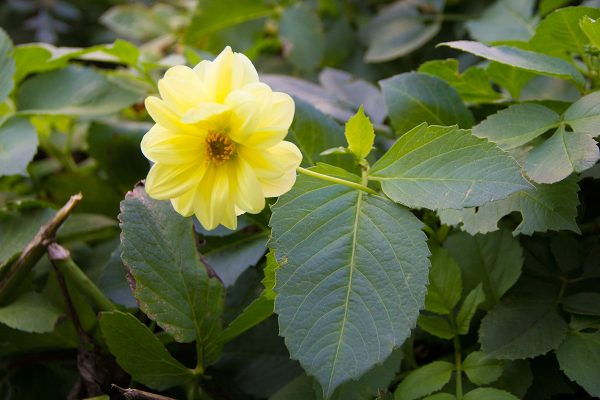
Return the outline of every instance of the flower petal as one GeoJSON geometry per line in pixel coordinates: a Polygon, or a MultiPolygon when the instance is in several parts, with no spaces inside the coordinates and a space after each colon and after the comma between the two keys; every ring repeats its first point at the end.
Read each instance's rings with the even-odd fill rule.
{"type": "Polygon", "coordinates": [[[195,163],[172,165],[155,163],[148,174],[145,185],[146,191],[151,197],[160,200],[164,200],[174,198],[182,195],[196,185],[201,180],[205,170],[200,163],[195,163]]]}
{"type": "Polygon", "coordinates": [[[257,213],[263,210],[265,206],[265,200],[261,188],[261,186],[253,169],[244,159],[238,158],[237,162],[235,163],[234,178],[237,183],[235,201],[235,205],[240,209],[250,213],[257,213]]]}
{"type": "Polygon", "coordinates": [[[186,164],[204,160],[206,154],[205,143],[202,138],[189,135],[181,135],[174,133],[160,125],[154,125],[144,136],[141,143],[141,148],[144,155],[150,160],[156,163],[171,164],[186,164]]]}
{"type": "Polygon", "coordinates": [[[191,109],[183,116],[182,121],[189,124],[192,124],[199,129],[204,131],[209,130],[222,131],[227,130],[230,118],[231,107],[227,105],[215,103],[203,103],[196,107],[191,109]]]}
{"type": "Polygon", "coordinates": [[[193,126],[187,125],[181,122],[181,117],[162,100],[154,96],[148,96],[145,101],[145,106],[147,111],[155,122],[165,128],[175,132],[187,134],[197,134],[197,130],[193,126]]]}
{"type": "Polygon", "coordinates": [[[194,187],[189,190],[180,196],[171,199],[171,203],[176,212],[185,217],[188,217],[194,214],[195,206],[196,206],[198,187],[194,187]]]}
{"type": "Polygon", "coordinates": [[[187,112],[190,108],[196,107],[207,99],[207,96],[202,82],[198,75],[190,68],[183,65],[180,65],[169,68],[166,72],[163,78],[159,80],[158,85],[159,93],[162,98],[177,114],[182,115],[187,112]]]}
{"type": "Polygon", "coordinates": [[[269,168],[256,171],[265,197],[276,197],[290,190],[296,179],[296,169],[300,164],[302,160],[302,155],[297,146],[290,142],[284,141],[268,149],[270,157],[271,163],[270,167],[271,171],[269,175],[269,168]],[[271,178],[276,171],[280,172],[279,178],[271,178]]]}
{"type": "Polygon", "coordinates": [[[208,68],[204,66],[198,68],[199,74],[204,74],[204,82],[208,89],[207,91],[212,101],[223,103],[228,94],[234,90],[239,89],[248,84],[258,82],[258,75],[250,60],[245,55],[238,53],[233,53],[228,45],[214,60],[208,68]]]}
{"type": "Polygon", "coordinates": [[[210,230],[215,229],[220,223],[231,229],[235,229],[237,222],[233,201],[230,197],[230,182],[227,165],[222,165],[217,168],[213,167],[209,168],[205,176],[198,187],[197,198],[195,209],[196,216],[206,230],[210,230]]]}

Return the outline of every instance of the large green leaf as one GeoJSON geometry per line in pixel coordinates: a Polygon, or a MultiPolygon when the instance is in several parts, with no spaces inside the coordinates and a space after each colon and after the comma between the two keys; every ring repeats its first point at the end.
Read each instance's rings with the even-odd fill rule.
{"type": "Polygon", "coordinates": [[[561,302],[565,311],[578,314],[587,315],[600,316],[600,293],[594,292],[580,292],[563,298],[561,302]]]}
{"type": "Polygon", "coordinates": [[[414,1],[406,0],[401,0],[381,9],[375,17],[370,20],[363,33],[368,46],[364,61],[374,63],[392,60],[407,54],[421,47],[435,36],[441,28],[442,17],[433,14],[440,13],[443,6],[443,0],[418,0],[414,1]],[[427,8],[430,15],[424,16],[428,19],[421,17],[420,9],[427,8]]]}
{"type": "Polygon", "coordinates": [[[462,281],[460,268],[454,259],[450,256],[446,250],[436,247],[432,251],[428,290],[425,300],[425,310],[441,314],[451,314],[462,295],[462,281]]]}
{"type": "Polygon", "coordinates": [[[485,10],[479,18],[469,21],[465,24],[472,38],[482,42],[515,41],[528,41],[534,32],[538,19],[534,17],[533,12],[535,4],[535,0],[498,0],[485,10]]]}
{"type": "Polygon", "coordinates": [[[410,207],[421,207],[435,209],[478,206],[490,201],[504,198],[517,191],[532,187],[522,176],[518,164],[510,157],[493,144],[475,136],[468,130],[461,130],[456,127],[428,126],[421,124],[397,140],[390,150],[373,165],[369,178],[381,182],[383,191],[392,199],[410,207]]]}
{"type": "Polygon", "coordinates": [[[14,82],[13,78],[16,68],[16,64],[13,55],[13,45],[9,37],[4,30],[0,27],[0,104],[4,102],[14,87],[14,82]]]}
{"type": "Polygon", "coordinates": [[[435,361],[412,371],[402,380],[394,393],[395,400],[412,400],[420,398],[431,393],[439,390],[450,381],[454,368],[454,364],[444,361],[435,361]]]}
{"type": "Polygon", "coordinates": [[[520,146],[527,143],[551,129],[559,126],[561,118],[558,114],[548,108],[537,104],[526,103],[522,104],[516,104],[509,107],[489,116],[479,124],[473,127],[473,133],[479,137],[486,138],[495,143],[500,147],[507,150],[520,146]]]}
{"type": "Polygon", "coordinates": [[[454,41],[440,44],[447,46],[473,54],[486,59],[543,75],[571,80],[580,86],[585,85],[585,80],[581,73],[571,64],[562,59],[544,54],[508,46],[490,47],[478,42],[468,41],[454,41]]]}
{"type": "Polygon", "coordinates": [[[495,358],[510,360],[535,357],[557,348],[564,339],[567,332],[567,325],[563,319],[554,309],[554,305],[551,301],[536,299],[513,299],[506,303],[500,303],[483,318],[479,333],[479,338],[483,350],[486,354],[495,358]]]}
{"type": "Polygon", "coordinates": [[[22,295],[7,305],[0,307],[0,322],[14,329],[27,332],[41,333],[52,332],[58,319],[62,315],[62,311],[54,306],[47,298],[34,292],[29,292],[22,295]]]}
{"type": "Polygon", "coordinates": [[[505,292],[516,282],[520,275],[523,262],[523,252],[518,240],[513,237],[509,230],[502,230],[490,234],[472,236],[463,232],[458,232],[449,236],[444,246],[461,267],[465,290],[473,290],[481,281],[487,300],[485,304],[488,308],[497,303],[505,292]]]}
{"type": "Polygon", "coordinates": [[[597,91],[583,97],[578,100],[567,109],[564,114],[564,121],[575,131],[585,133],[593,137],[600,135],[600,92],[597,91]]]}
{"type": "Polygon", "coordinates": [[[600,158],[600,152],[596,142],[592,137],[585,133],[577,132],[568,132],[561,126],[552,136],[543,143],[535,148],[528,154],[524,167],[527,174],[534,181],[547,184],[558,182],[564,179],[574,172],[581,172],[594,166],[600,158]]]}
{"type": "Polygon", "coordinates": [[[513,212],[520,212],[523,221],[513,230],[513,235],[523,234],[531,235],[535,232],[544,232],[550,230],[569,230],[580,233],[576,221],[578,201],[578,190],[577,177],[573,176],[561,181],[550,185],[536,184],[532,190],[522,191],[517,192],[504,199],[485,204],[477,208],[468,208],[460,210],[442,210],[437,212],[444,223],[452,225],[461,224],[461,228],[471,234],[492,232],[498,230],[498,223],[501,218],[513,212]]]}
{"type": "Polygon", "coordinates": [[[482,351],[476,351],[469,354],[465,359],[462,366],[464,371],[471,382],[477,385],[486,385],[496,381],[502,374],[503,370],[503,361],[494,359],[487,356],[482,351]]]}
{"type": "Polygon", "coordinates": [[[118,311],[106,312],[101,314],[100,323],[102,333],[110,351],[116,358],[119,365],[137,381],[153,389],[162,390],[185,383],[193,377],[192,371],[184,366],[172,356],[150,329],[144,325],[131,314],[118,311]]]}
{"type": "Polygon", "coordinates": [[[600,330],[593,333],[575,332],[569,332],[565,340],[556,352],[560,367],[568,377],[579,384],[592,396],[600,396],[600,381],[598,378],[598,365],[600,365],[600,330]]]}
{"type": "Polygon", "coordinates": [[[465,394],[463,398],[465,400],[518,400],[518,398],[512,394],[506,391],[494,388],[484,387],[486,388],[477,388],[465,394]]]}
{"type": "Polygon", "coordinates": [[[600,49],[600,18],[593,19],[585,15],[579,22],[580,27],[589,40],[596,48],[600,49]]]}
{"type": "Polygon", "coordinates": [[[302,70],[311,71],[318,67],[324,55],[324,36],[321,22],[317,14],[306,4],[297,4],[297,5],[286,8],[281,17],[279,28],[279,35],[284,47],[284,54],[291,64],[302,70]]]}
{"type": "MultiPolygon", "coordinates": [[[[275,309],[279,316],[280,334],[284,336],[292,357],[299,360],[307,372],[320,382],[327,398],[343,382],[357,378],[389,356],[393,348],[402,344],[414,326],[420,309],[423,305],[429,265],[425,234],[421,230],[422,224],[406,209],[383,198],[314,178],[301,176],[291,191],[280,198],[273,208],[271,245],[281,266],[277,271],[276,300],[275,309]]],[[[316,171],[356,181],[358,177],[332,166],[319,166],[316,171]]]]}
{"type": "Polygon", "coordinates": [[[555,11],[546,16],[536,29],[535,35],[531,39],[530,44],[533,50],[552,55],[559,55],[567,53],[575,53],[582,57],[585,55],[585,46],[590,43],[589,39],[581,29],[578,22],[585,16],[596,18],[600,17],[600,9],[589,7],[567,7],[555,11]]]}
{"type": "Polygon", "coordinates": [[[401,135],[423,122],[436,125],[457,125],[463,128],[470,128],[473,123],[473,117],[456,92],[450,85],[440,79],[429,75],[412,72],[393,76],[380,82],[392,125],[397,135],[401,135]]]}
{"type": "MultiPolygon", "coordinates": [[[[192,220],[181,216],[174,211],[169,201],[157,201],[150,198],[146,193],[143,186],[138,186],[128,193],[121,205],[120,223],[122,231],[121,242],[123,251],[122,258],[135,280],[135,296],[140,304],[140,308],[178,341],[183,342],[199,341],[206,347],[217,341],[221,328],[220,318],[222,313],[224,289],[216,278],[210,278],[197,253],[192,220]]],[[[208,354],[206,362],[214,361],[215,354],[208,354]]]]}
{"type": "Polygon", "coordinates": [[[25,81],[18,92],[17,101],[17,108],[20,113],[27,114],[41,114],[87,116],[97,116],[115,113],[139,100],[140,94],[118,84],[90,68],[78,67],[69,67],[62,69],[37,75],[25,81]]]}
{"type": "Polygon", "coordinates": [[[11,118],[0,126],[0,176],[9,175],[27,175],[27,166],[37,152],[38,142],[37,132],[31,123],[26,118],[11,118]]]}

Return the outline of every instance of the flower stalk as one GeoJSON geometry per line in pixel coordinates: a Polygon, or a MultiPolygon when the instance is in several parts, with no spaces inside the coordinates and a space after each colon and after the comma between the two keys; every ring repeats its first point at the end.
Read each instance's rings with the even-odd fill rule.
{"type": "Polygon", "coordinates": [[[364,185],[353,182],[343,179],[323,174],[307,169],[300,167],[295,168],[299,173],[326,181],[332,182],[338,184],[344,185],[355,189],[360,190],[373,195],[379,194],[374,190],[364,185]]]}

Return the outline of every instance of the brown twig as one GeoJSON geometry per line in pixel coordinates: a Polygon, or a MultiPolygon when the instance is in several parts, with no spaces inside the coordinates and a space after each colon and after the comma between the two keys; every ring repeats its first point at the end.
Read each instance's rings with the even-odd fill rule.
{"type": "Polygon", "coordinates": [[[34,266],[44,254],[48,245],[53,239],[58,229],[64,222],[75,207],[82,199],[82,193],[71,196],[69,200],[56,214],[47,224],[43,225],[35,236],[25,248],[19,257],[12,263],[6,266],[7,270],[2,276],[0,280],[0,305],[9,300],[15,289],[23,280],[27,276],[34,266]]]}
{"type": "Polygon", "coordinates": [[[172,398],[160,395],[149,392],[143,391],[136,389],[126,388],[122,388],[112,383],[111,389],[118,391],[120,395],[124,398],[128,400],[176,400],[172,398]]]}

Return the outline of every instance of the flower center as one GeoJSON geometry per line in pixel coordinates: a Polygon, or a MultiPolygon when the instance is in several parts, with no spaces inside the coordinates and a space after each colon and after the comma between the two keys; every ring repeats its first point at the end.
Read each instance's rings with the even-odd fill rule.
{"type": "Polygon", "coordinates": [[[235,145],[233,141],[226,136],[220,133],[216,132],[209,132],[206,139],[208,160],[212,162],[217,165],[219,165],[231,158],[235,151],[235,145]]]}

